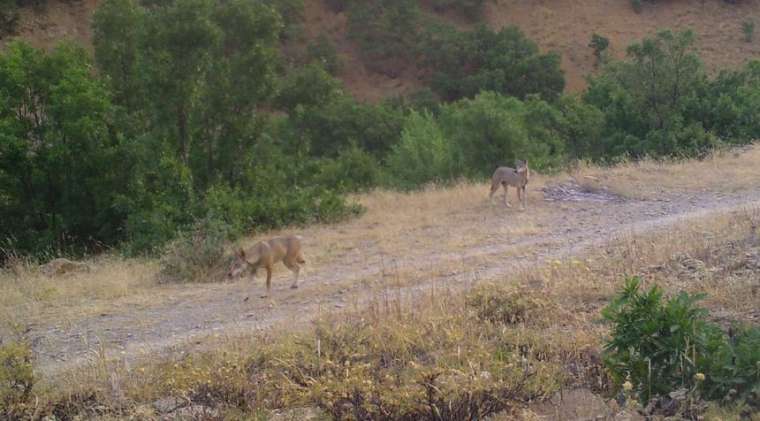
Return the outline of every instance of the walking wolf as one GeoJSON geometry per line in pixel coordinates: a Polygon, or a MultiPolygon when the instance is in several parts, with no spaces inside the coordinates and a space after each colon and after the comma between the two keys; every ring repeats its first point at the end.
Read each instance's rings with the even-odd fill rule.
{"type": "Polygon", "coordinates": [[[287,236],[285,237],[278,237],[265,241],[258,242],[246,251],[241,248],[236,253],[227,274],[228,279],[235,278],[242,274],[246,269],[251,269],[254,278],[259,268],[265,268],[267,274],[266,283],[267,292],[262,298],[270,297],[272,271],[274,264],[281,261],[294,275],[294,280],[291,288],[298,288],[298,279],[301,265],[306,263],[303,255],[300,236],[287,236]]]}

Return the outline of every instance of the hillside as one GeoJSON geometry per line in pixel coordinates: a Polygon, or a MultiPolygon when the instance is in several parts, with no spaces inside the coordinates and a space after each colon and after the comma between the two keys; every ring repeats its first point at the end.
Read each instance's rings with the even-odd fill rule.
{"type": "MultiPolygon", "coordinates": [[[[654,4],[646,2],[640,15],[634,12],[629,2],[624,0],[562,0],[548,1],[516,0],[500,0],[487,3],[483,19],[492,29],[510,25],[517,25],[544,50],[554,50],[562,53],[562,66],[566,73],[568,91],[581,91],[585,85],[585,76],[594,71],[594,58],[591,49],[587,46],[592,33],[596,32],[610,39],[612,54],[617,57],[623,56],[627,45],[661,28],[692,29],[698,34],[698,44],[703,58],[710,70],[737,66],[760,53],[760,41],[744,42],[741,24],[747,20],[760,21],[760,1],[749,0],[733,5],[714,0],[661,1],[654,4]]],[[[351,92],[359,99],[374,102],[386,97],[412,92],[419,87],[420,83],[414,70],[408,70],[395,79],[368,70],[357,56],[357,46],[346,38],[346,17],[344,13],[331,13],[320,0],[305,0],[304,33],[307,41],[325,33],[334,43],[343,63],[340,77],[351,92]]],[[[98,0],[85,0],[74,2],[51,1],[44,11],[23,10],[18,36],[36,46],[50,46],[64,38],[73,39],[88,44],[91,35],[90,19],[98,0]]],[[[458,25],[467,25],[458,20],[458,25]]]]}

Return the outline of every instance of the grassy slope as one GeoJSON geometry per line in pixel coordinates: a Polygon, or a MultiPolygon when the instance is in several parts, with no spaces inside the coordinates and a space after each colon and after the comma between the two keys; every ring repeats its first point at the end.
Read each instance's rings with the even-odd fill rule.
{"type": "MultiPolygon", "coordinates": [[[[624,55],[626,45],[661,28],[692,28],[698,33],[701,54],[711,69],[737,66],[760,53],[760,40],[750,43],[744,42],[741,27],[743,21],[750,19],[760,22],[760,0],[747,0],[733,6],[720,0],[699,0],[659,1],[655,4],[645,3],[642,14],[635,14],[627,0],[558,0],[537,2],[533,0],[500,0],[487,3],[484,20],[490,27],[497,28],[507,25],[518,25],[545,50],[555,50],[562,53],[569,91],[581,91],[585,85],[585,76],[594,71],[594,58],[587,45],[593,31],[610,38],[612,52],[617,58],[624,55]]],[[[356,46],[346,39],[346,16],[329,12],[320,0],[305,0],[305,39],[313,39],[322,32],[334,41],[344,64],[340,78],[357,98],[372,101],[412,91],[421,85],[413,68],[394,79],[368,71],[358,58],[356,46]]],[[[69,38],[88,44],[91,34],[89,26],[91,14],[97,4],[98,0],[85,0],[69,4],[56,0],[50,0],[50,6],[41,15],[26,9],[22,18],[20,37],[37,46],[48,47],[63,38],[69,38]]]]}

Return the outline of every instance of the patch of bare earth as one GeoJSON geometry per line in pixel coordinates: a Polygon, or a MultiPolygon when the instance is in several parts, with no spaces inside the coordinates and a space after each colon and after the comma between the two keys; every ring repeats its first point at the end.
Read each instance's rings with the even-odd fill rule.
{"type": "MultiPolygon", "coordinates": [[[[568,92],[581,92],[586,85],[585,77],[595,71],[595,59],[588,45],[593,32],[609,38],[611,42],[610,52],[615,57],[623,57],[629,44],[662,29],[692,29],[698,34],[698,48],[710,70],[715,71],[725,68],[734,68],[760,53],[760,42],[744,42],[741,24],[747,20],[760,20],[760,1],[750,0],[731,4],[718,0],[701,0],[646,2],[641,14],[634,13],[629,1],[611,0],[561,0],[536,2],[531,0],[500,0],[495,2],[487,2],[483,19],[489,26],[496,29],[509,25],[517,25],[545,51],[553,50],[562,54],[562,67],[565,72],[568,92]]],[[[347,88],[357,99],[372,102],[413,92],[422,86],[418,72],[413,66],[404,65],[405,70],[393,78],[368,69],[362,61],[359,48],[347,38],[346,13],[334,13],[320,0],[304,0],[303,44],[323,34],[334,43],[343,64],[339,76],[347,88]]],[[[87,46],[91,44],[91,16],[99,0],[66,1],[50,0],[45,8],[38,10],[31,8],[23,9],[18,37],[36,46],[49,48],[62,39],[72,39],[87,46]]],[[[442,16],[459,27],[472,25],[455,16],[442,16]]],[[[0,46],[9,39],[2,39],[0,46]]]]}
{"type": "Polygon", "coordinates": [[[760,53],[760,44],[756,42],[748,43],[743,40],[742,23],[748,19],[757,21],[760,17],[760,1],[746,1],[735,4],[714,0],[701,0],[645,2],[641,14],[633,13],[630,1],[608,0],[561,0],[551,1],[513,0],[501,0],[495,3],[487,2],[485,18],[490,27],[498,28],[508,25],[517,25],[544,50],[553,50],[562,54],[562,66],[565,71],[568,90],[575,93],[585,88],[585,76],[594,72],[595,60],[592,49],[587,46],[594,32],[611,39],[610,51],[614,57],[623,57],[629,44],[662,29],[693,29],[698,37],[698,48],[710,71],[736,67],[760,53]]]}

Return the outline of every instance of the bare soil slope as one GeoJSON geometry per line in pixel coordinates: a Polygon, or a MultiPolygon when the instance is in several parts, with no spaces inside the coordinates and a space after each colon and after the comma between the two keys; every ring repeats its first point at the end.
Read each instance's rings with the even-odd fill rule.
{"type": "MultiPolygon", "coordinates": [[[[483,19],[491,27],[498,28],[508,25],[517,25],[545,50],[554,50],[561,53],[569,91],[576,92],[585,88],[585,76],[594,71],[594,58],[588,44],[592,33],[596,32],[611,39],[611,51],[615,57],[623,57],[627,44],[663,28],[680,29],[693,28],[699,36],[699,45],[704,59],[711,70],[737,66],[760,54],[760,38],[750,43],[744,41],[741,28],[744,21],[750,19],[760,24],[760,0],[745,0],[733,6],[721,0],[668,0],[645,4],[642,13],[635,14],[628,0],[559,0],[545,1],[523,0],[499,0],[487,3],[483,19]]],[[[305,0],[304,32],[306,41],[324,33],[333,41],[343,62],[343,68],[340,75],[346,86],[357,98],[368,101],[378,101],[386,97],[412,92],[421,86],[417,72],[412,68],[394,79],[368,70],[358,57],[357,46],[346,38],[346,15],[330,12],[321,0],[305,0]]],[[[86,0],[71,2],[51,0],[46,8],[37,12],[31,9],[24,10],[18,36],[37,46],[48,47],[62,39],[73,39],[89,45],[91,15],[99,0],[86,0]]]]}

